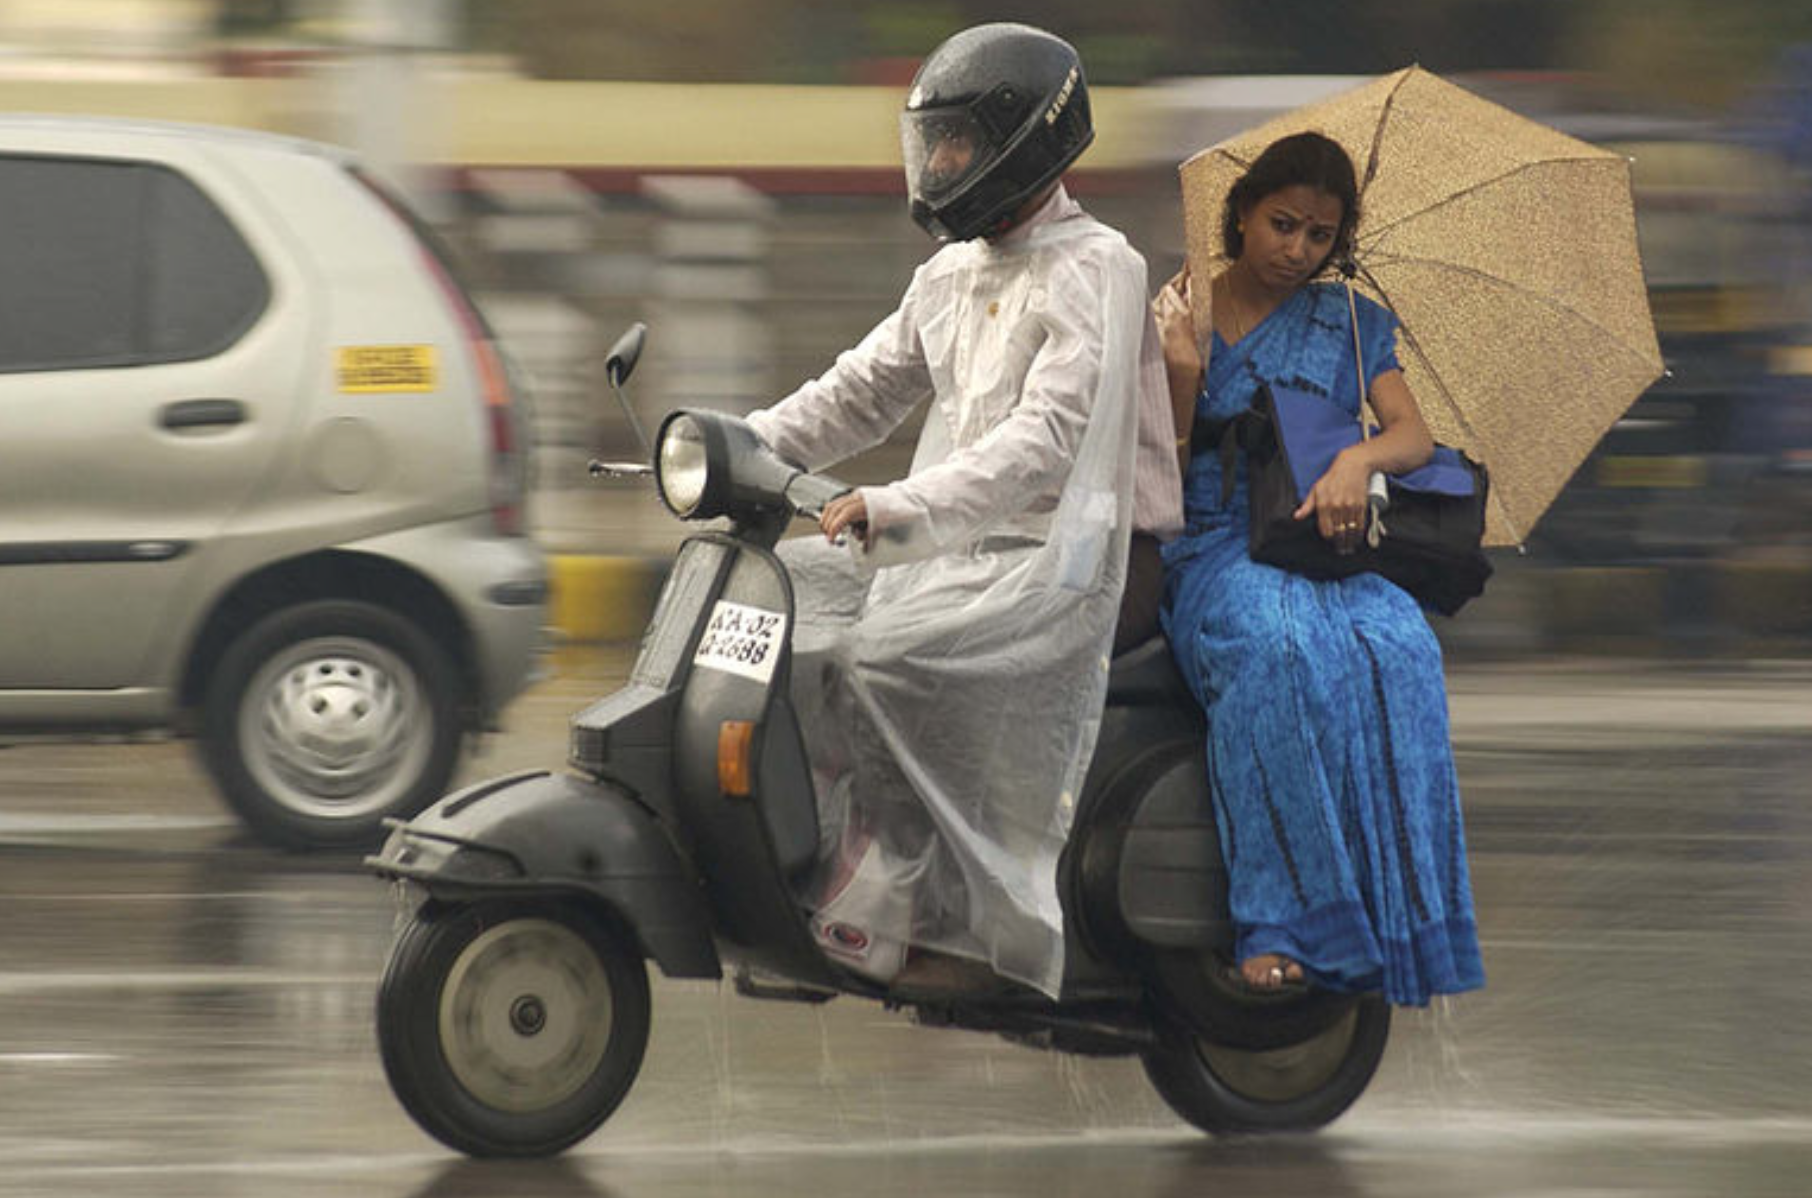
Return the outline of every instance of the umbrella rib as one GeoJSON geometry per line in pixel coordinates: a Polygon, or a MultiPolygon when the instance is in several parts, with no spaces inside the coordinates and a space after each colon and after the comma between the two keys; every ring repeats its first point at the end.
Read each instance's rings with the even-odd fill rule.
{"type": "MultiPolygon", "coordinates": [[[[1454,399],[1450,389],[1410,326],[1402,317],[1391,297],[1368,268],[1363,264],[1358,267],[1358,274],[1376,293],[1397,320],[1399,330],[1411,351],[1420,361],[1443,403],[1458,422],[1470,445],[1478,449],[1480,458],[1488,464],[1493,456],[1482,443],[1483,439],[1454,399]]],[[[1495,506],[1514,540],[1519,546],[1525,540],[1519,523],[1514,519],[1500,493],[1493,490],[1487,493],[1489,501],[1495,506]]]]}
{"type": "Polygon", "coordinates": [[[1364,175],[1358,186],[1358,197],[1362,200],[1378,172],[1382,142],[1386,126],[1393,111],[1398,93],[1408,80],[1410,72],[1405,71],[1392,87],[1383,102],[1373,133],[1364,175]]]}
{"type": "Polygon", "coordinates": [[[1471,443],[1476,445],[1479,439],[1477,432],[1464,411],[1454,399],[1450,390],[1430,357],[1422,347],[1411,326],[1402,316],[1389,293],[1380,283],[1366,264],[1358,266],[1359,276],[1382,300],[1397,321],[1399,330],[1411,349],[1426,369],[1427,374],[1434,382],[1440,397],[1449,411],[1458,422],[1471,443]]]}
{"type": "Polygon", "coordinates": [[[1536,168],[1561,164],[1586,164],[1598,162],[1615,162],[1615,158],[1596,155],[1582,156],[1552,157],[1535,162],[1520,163],[1512,169],[1470,185],[1386,223],[1369,227],[1355,234],[1356,250],[1358,243],[1374,241],[1403,224],[1420,219],[1442,208],[1536,168]]]}
{"type": "MultiPolygon", "coordinates": [[[[1485,444],[1485,440],[1455,401],[1448,386],[1430,357],[1408,325],[1400,322],[1399,327],[1412,353],[1419,359],[1427,374],[1433,381],[1439,396],[1461,426],[1470,445],[1477,448],[1479,459],[1488,463],[1496,456],[1485,444]]],[[[1520,525],[1511,512],[1500,490],[1493,489],[1487,492],[1488,501],[1495,506],[1513,541],[1521,546],[1526,539],[1520,525]]]]}

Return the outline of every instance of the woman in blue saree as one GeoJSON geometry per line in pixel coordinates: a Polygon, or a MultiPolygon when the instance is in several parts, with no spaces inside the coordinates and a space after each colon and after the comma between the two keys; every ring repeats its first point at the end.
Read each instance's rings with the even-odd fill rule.
{"type": "Polygon", "coordinates": [[[1349,251],[1358,203],[1352,163],[1341,146],[1318,134],[1300,134],[1272,144],[1228,195],[1222,233],[1230,266],[1209,284],[1213,330],[1193,329],[1185,282],[1169,286],[1157,302],[1185,466],[1186,533],[1165,546],[1164,624],[1182,672],[1207,715],[1209,769],[1230,883],[1238,979],[1259,990],[1310,983],[1340,991],[1380,991],[1392,1003],[1411,1005],[1483,985],[1438,642],[1413,597],[1375,574],[1320,582],[1249,559],[1246,464],[1235,454],[1232,492],[1223,499],[1222,457],[1207,445],[1190,454],[1188,429],[1237,416],[1266,381],[1324,395],[1358,415],[1362,360],[1366,394],[1382,431],[1341,453],[1298,511],[1342,552],[1358,545],[1371,472],[1410,469],[1428,459],[1433,443],[1395,359],[1395,321],[1385,308],[1357,297],[1358,347],[1346,290],[1314,278],[1349,251]]]}

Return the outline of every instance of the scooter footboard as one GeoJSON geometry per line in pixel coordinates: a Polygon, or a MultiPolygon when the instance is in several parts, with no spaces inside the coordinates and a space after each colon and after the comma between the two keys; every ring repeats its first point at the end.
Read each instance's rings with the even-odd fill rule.
{"type": "Polygon", "coordinates": [[[381,876],[415,882],[437,897],[468,898],[478,894],[567,892],[588,896],[613,909],[637,935],[644,951],[670,977],[719,978],[721,971],[699,882],[652,814],[616,789],[578,776],[537,771],[487,781],[447,796],[407,823],[395,824],[382,850],[364,863],[381,876]]]}

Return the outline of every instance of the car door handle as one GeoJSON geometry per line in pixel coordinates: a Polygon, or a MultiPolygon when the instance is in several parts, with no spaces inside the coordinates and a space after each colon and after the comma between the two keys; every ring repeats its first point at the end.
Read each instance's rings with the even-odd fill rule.
{"type": "Polygon", "coordinates": [[[175,430],[214,426],[229,426],[241,423],[247,418],[246,406],[239,400],[222,398],[181,400],[165,405],[160,412],[160,423],[165,428],[175,430]]]}

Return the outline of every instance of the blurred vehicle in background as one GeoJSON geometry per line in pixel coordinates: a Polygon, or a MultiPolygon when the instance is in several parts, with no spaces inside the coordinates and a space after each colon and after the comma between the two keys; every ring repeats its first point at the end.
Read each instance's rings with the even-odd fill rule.
{"type": "Polygon", "coordinates": [[[1566,564],[1687,564],[1711,559],[1740,545],[1753,552],[1791,544],[1798,533],[1780,518],[1794,486],[1805,487],[1803,464],[1812,448],[1812,400],[1787,351],[1797,326],[1788,270],[1807,234],[1792,217],[1793,181],[1777,157],[1763,149],[1742,144],[1716,126],[1686,120],[1577,118],[1572,131],[1631,157],[1641,244],[1657,330],[1670,371],[1607,434],[1531,538],[1531,550],[1566,564]]]}
{"type": "Polygon", "coordinates": [[[487,726],[532,676],[548,589],[542,552],[522,529],[527,428],[525,408],[492,335],[419,220],[351,155],[329,147],[270,135],[122,120],[0,116],[0,441],[0,731],[28,735],[154,729],[197,735],[205,764],[231,805],[262,838],[291,848],[367,842],[385,817],[409,815],[445,791],[466,732],[487,726]]]}

